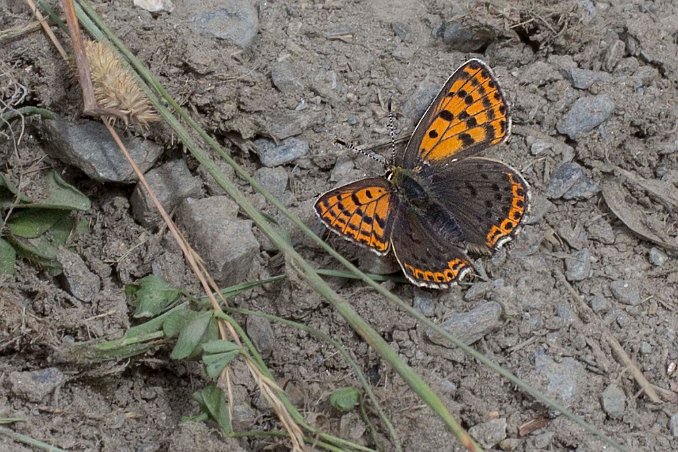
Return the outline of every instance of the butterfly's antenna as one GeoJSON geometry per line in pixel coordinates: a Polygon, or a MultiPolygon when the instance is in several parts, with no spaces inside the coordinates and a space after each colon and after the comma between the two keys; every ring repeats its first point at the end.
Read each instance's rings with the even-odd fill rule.
{"type": "Polygon", "coordinates": [[[386,159],[379,155],[374,153],[364,151],[363,149],[358,148],[351,143],[347,143],[341,140],[337,139],[335,143],[342,145],[353,151],[370,158],[380,163],[385,167],[388,165],[386,159]]]}
{"type": "Polygon", "coordinates": [[[388,101],[388,119],[387,126],[389,133],[391,141],[391,163],[395,162],[396,151],[395,132],[394,117],[392,109],[392,103],[390,98],[388,101]]]}

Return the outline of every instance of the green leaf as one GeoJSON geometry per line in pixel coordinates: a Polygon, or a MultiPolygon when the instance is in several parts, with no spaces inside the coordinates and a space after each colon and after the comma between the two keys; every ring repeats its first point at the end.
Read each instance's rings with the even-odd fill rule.
{"type": "Polygon", "coordinates": [[[11,233],[16,236],[30,239],[40,237],[58,222],[63,220],[65,216],[71,215],[68,211],[64,211],[48,209],[21,209],[14,212],[10,217],[7,223],[11,233]]]}
{"type": "Polygon", "coordinates": [[[203,362],[205,365],[206,373],[212,378],[216,378],[220,375],[224,368],[230,364],[230,362],[238,356],[240,352],[238,350],[226,353],[222,353],[211,355],[203,355],[203,362]]]}
{"type": "Polygon", "coordinates": [[[207,374],[214,379],[219,376],[225,367],[229,365],[231,361],[237,357],[240,352],[240,347],[236,344],[232,342],[224,340],[216,340],[203,343],[202,345],[203,353],[202,360],[205,365],[207,374]]]}
{"type": "MultiPolygon", "coordinates": [[[[163,335],[166,337],[170,337],[164,330],[164,323],[173,317],[178,317],[187,313],[191,314],[187,307],[187,303],[183,303],[160,315],[154,318],[128,329],[124,337],[130,338],[159,331],[163,331],[163,335]]],[[[175,334],[178,334],[178,329],[175,334]]]]}
{"type": "Polygon", "coordinates": [[[129,285],[125,291],[135,299],[136,309],[133,316],[136,318],[154,317],[165,311],[177,301],[180,297],[181,291],[171,286],[161,278],[155,275],[149,275],[137,281],[134,285],[129,285]]]}
{"type": "Polygon", "coordinates": [[[171,359],[184,359],[189,357],[196,352],[196,349],[202,341],[204,336],[213,317],[212,311],[207,311],[199,314],[184,328],[180,332],[177,342],[170,356],[171,359]]]}
{"type": "Polygon", "coordinates": [[[18,254],[33,263],[41,266],[47,269],[52,276],[57,275],[62,272],[62,266],[56,259],[58,249],[52,245],[50,241],[46,236],[43,235],[37,238],[30,239],[12,236],[7,237],[8,241],[13,245],[18,254]]]}
{"type": "Polygon", "coordinates": [[[76,209],[74,210],[86,211],[90,209],[91,205],[90,199],[73,186],[65,182],[56,171],[51,171],[47,177],[47,188],[48,194],[46,199],[39,204],[45,206],[51,206],[55,208],[76,209]]]}
{"type": "Polygon", "coordinates": [[[198,314],[190,310],[185,305],[184,309],[176,311],[170,311],[169,314],[163,323],[162,327],[166,337],[172,337],[177,336],[194,318],[198,314]]]}
{"type": "Polygon", "coordinates": [[[335,408],[343,412],[347,412],[353,409],[358,405],[360,398],[360,393],[358,389],[351,387],[344,388],[340,388],[334,391],[330,397],[330,404],[335,408]]]}
{"type": "Polygon", "coordinates": [[[0,238],[0,274],[6,274],[13,275],[15,272],[16,256],[16,252],[12,245],[4,239],[0,238]]]}
{"type": "Polygon", "coordinates": [[[17,188],[9,179],[6,175],[0,173],[0,210],[1,210],[14,205],[18,202],[30,202],[30,199],[25,195],[19,192],[17,188]]]}
{"type": "Polygon", "coordinates": [[[225,340],[215,340],[213,341],[205,342],[202,346],[204,353],[209,354],[213,354],[230,352],[236,350],[240,350],[240,346],[239,346],[233,342],[225,340]]]}
{"type": "Polygon", "coordinates": [[[197,401],[200,406],[202,411],[206,414],[218,424],[226,434],[232,433],[233,429],[232,428],[225,398],[222,390],[215,385],[209,385],[201,390],[194,393],[193,398],[197,401]]]}

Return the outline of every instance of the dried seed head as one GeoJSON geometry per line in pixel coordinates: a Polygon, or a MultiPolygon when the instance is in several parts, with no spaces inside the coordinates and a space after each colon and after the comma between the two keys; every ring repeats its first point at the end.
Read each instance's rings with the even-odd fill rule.
{"type": "MultiPolygon", "coordinates": [[[[96,100],[100,107],[119,111],[123,115],[126,126],[131,122],[136,122],[143,128],[147,127],[149,123],[160,120],[144,93],[139,87],[135,78],[119,60],[117,54],[106,44],[94,41],[86,41],[85,46],[86,53],[89,61],[92,83],[96,100]]],[[[106,118],[107,122],[114,123],[118,118],[111,116],[106,118]]]]}

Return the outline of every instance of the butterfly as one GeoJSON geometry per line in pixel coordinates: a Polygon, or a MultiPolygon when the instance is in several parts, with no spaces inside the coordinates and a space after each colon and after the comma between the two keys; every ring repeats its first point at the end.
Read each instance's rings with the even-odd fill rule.
{"type": "Polygon", "coordinates": [[[492,254],[515,235],[527,212],[530,186],[516,170],[499,161],[473,156],[486,148],[505,142],[509,138],[511,123],[508,104],[491,69],[482,60],[470,59],[453,73],[429,106],[417,125],[404,151],[394,157],[384,176],[365,178],[332,190],[320,196],[314,206],[315,212],[330,230],[381,255],[385,255],[392,250],[408,280],[418,286],[433,288],[449,288],[458,282],[474,268],[466,252],[492,254]]]}

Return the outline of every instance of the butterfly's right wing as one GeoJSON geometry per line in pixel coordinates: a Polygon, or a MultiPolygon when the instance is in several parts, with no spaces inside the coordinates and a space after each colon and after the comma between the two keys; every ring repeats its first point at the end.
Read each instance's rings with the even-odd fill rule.
{"type": "Polygon", "coordinates": [[[330,191],[320,196],[314,206],[315,212],[329,229],[343,237],[360,245],[368,247],[378,254],[383,255],[389,252],[391,231],[398,200],[390,184],[386,179],[379,177],[359,180],[330,191]]]}
{"type": "Polygon", "coordinates": [[[426,111],[417,125],[404,152],[396,161],[396,165],[408,168],[414,168],[423,162],[434,163],[457,158],[467,157],[488,147],[506,141],[510,132],[510,121],[508,104],[491,69],[481,60],[471,59],[458,68],[448,80],[426,111]]]}

